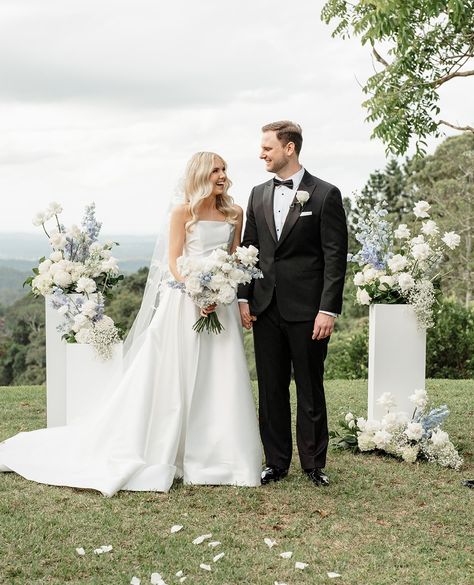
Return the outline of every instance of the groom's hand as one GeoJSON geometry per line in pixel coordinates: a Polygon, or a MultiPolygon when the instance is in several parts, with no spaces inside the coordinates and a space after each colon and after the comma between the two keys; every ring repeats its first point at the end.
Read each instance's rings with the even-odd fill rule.
{"type": "Polygon", "coordinates": [[[257,317],[250,315],[249,302],[239,302],[238,304],[239,306],[241,321],[243,327],[249,330],[252,328],[253,321],[255,321],[257,317]]]}
{"type": "Polygon", "coordinates": [[[334,330],[335,317],[324,313],[318,313],[315,319],[314,325],[313,329],[312,340],[321,340],[331,335],[334,330]]]}

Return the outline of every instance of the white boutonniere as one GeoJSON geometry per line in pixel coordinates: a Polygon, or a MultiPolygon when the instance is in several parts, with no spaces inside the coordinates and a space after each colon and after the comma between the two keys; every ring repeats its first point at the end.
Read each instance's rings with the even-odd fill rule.
{"type": "Polygon", "coordinates": [[[307,191],[297,191],[296,194],[296,199],[297,201],[300,205],[302,210],[304,206],[309,199],[310,195],[307,191]]]}

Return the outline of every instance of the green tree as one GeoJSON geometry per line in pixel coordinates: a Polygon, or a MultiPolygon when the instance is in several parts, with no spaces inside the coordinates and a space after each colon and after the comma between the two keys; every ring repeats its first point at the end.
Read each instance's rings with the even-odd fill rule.
{"type": "Polygon", "coordinates": [[[351,2],[344,0],[328,0],[322,9],[321,18],[328,24],[333,21],[337,23],[333,35],[345,38],[353,34],[360,37],[363,45],[369,45],[380,70],[370,77],[363,88],[363,92],[370,97],[362,104],[368,109],[367,120],[376,124],[372,136],[382,139],[388,152],[395,154],[404,154],[408,149],[411,139],[415,139],[417,154],[425,152],[426,138],[431,135],[439,136],[441,124],[462,131],[474,132],[474,127],[468,125],[460,126],[439,118],[439,89],[451,80],[474,75],[474,70],[469,69],[474,53],[474,0],[362,0],[351,2]]]}

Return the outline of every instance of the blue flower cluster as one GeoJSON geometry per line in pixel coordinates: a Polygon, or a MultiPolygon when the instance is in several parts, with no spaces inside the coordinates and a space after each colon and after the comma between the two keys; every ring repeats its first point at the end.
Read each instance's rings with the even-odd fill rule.
{"type": "Polygon", "coordinates": [[[102,223],[97,221],[95,214],[95,203],[91,203],[91,205],[85,207],[85,214],[82,221],[82,226],[84,230],[87,234],[91,243],[97,241],[102,225],[102,223]]]}
{"type": "Polygon", "coordinates": [[[170,288],[182,291],[183,293],[185,289],[185,285],[183,282],[179,282],[173,279],[169,279],[167,282],[167,284],[170,288]]]}
{"type": "Polygon", "coordinates": [[[426,434],[430,436],[433,429],[441,426],[444,421],[448,416],[450,412],[446,404],[431,410],[426,414],[419,413],[419,415],[415,414],[413,421],[421,423],[426,434]]]}
{"type": "Polygon", "coordinates": [[[200,281],[201,285],[205,287],[211,282],[213,274],[210,272],[200,273],[200,281]]]}
{"type": "Polygon", "coordinates": [[[385,269],[388,259],[393,255],[390,251],[393,243],[392,229],[390,223],[384,219],[388,212],[383,206],[385,204],[378,204],[372,209],[367,211],[366,215],[360,218],[357,224],[356,239],[362,246],[360,250],[354,255],[350,257],[350,261],[358,263],[361,266],[368,264],[379,270],[385,269]]]}

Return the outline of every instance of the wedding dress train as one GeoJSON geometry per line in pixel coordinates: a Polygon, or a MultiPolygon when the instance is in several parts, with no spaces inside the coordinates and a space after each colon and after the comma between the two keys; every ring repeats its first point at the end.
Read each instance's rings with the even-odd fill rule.
{"type": "MultiPolygon", "coordinates": [[[[261,449],[255,410],[243,346],[239,312],[236,299],[232,304],[216,309],[224,331],[218,335],[193,332],[192,327],[200,312],[190,299],[179,291],[170,288],[164,292],[160,304],[146,333],[145,342],[110,399],[97,407],[96,411],[66,426],[21,433],[0,444],[0,471],[13,471],[31,480],[45,484],[95,489],[110,497],[119,490],[150,491],[168,491],[175,477],[182,477],[185,484],[226,484],[248,486],[260,486],[261,449]]],[[[184,253],[193,256],[209,255],[214,248],[232,243],[234,228],[229,223],[217,221],[199,221],[187,236],[184,253]]]]}

